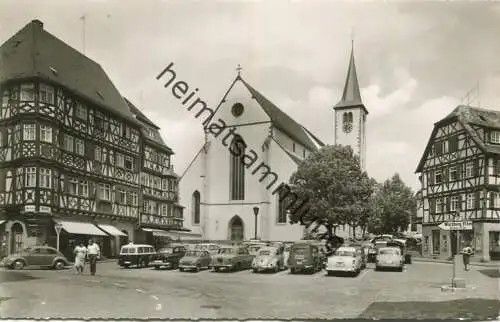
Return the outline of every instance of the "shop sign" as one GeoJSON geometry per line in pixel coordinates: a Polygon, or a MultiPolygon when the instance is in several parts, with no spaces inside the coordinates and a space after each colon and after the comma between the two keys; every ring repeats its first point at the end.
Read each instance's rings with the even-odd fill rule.
{"type": "Polygon", "coordinates": [[[444,230],[471,230],[473,229],[473,225],[472,221],[458,221],[454,222],[444,222],[437,226],[441,229],[444,230]]]}
{"type": "Polygon", "coordinates": [[[45,206],[40,206],[39,208],[39,212],[42,213],[51,213],[51,207],[45,206]]]}
{"type": "Polygon", "coordinates": [[[24,212],[35,212],[36,210],[36,209],[35,205],[25,205],[24,208],[24,212]]]}

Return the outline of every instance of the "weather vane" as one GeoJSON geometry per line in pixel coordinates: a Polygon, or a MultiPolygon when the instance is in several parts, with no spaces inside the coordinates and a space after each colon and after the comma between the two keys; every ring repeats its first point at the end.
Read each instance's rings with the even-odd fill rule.
{"type": "Polygon", "coordinates": [[[240,64],[239,63],[236,69],[238,73],[238,76],[240,76],[242,68],[240,64]]]}

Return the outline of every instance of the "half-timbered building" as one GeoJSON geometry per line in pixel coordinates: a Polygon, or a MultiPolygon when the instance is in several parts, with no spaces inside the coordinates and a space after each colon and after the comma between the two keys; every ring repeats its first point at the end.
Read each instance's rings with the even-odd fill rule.
{"type": "Polygon", "coordinates": [[[171,240],[198,239],[202,235],[189,233],[188,229],[183,229],[183,207],[178,202],[178,186],[179,177],[174,171],[171,156],[175,153],[165,143],[159,132],[160,128],[145,115],[134,105],[129,100],[125,99],[136,119],[141,123],[143,143],[141,147],[141,165],[140,182],[142,199],[139,211],[139,225],[142,231],[147,233],[136,237],[136,241],[156,245],[160,245],[171,240]]]}
{"type": "Polygon", "coordinates": [[[0,207],[0,227],[4,255],[35,244],[46,244],[57,246],[55,225],[62,228],[59,240],[61,251],[70,253],[75,242],[92,237],[100,243],[105,256],[113,256],[120,244],[135,239],[136,233],[141,234],[138,224],[141,196],[140,174],[142,169],[142,124],[136,118],[130,107],[98,64],[44,30],[42,21],[34,20],[0,46],[0,207]]]}
{"type": "Polygon", "coordinates": [[[448,115],[436,123],[428,143],[416,171],[420,176],[422,187],[423,217],[422,221],[423,249],[424,256],[443,257],[450,257],[452,253],[468,244],[474,248],[475,255],[486,261],[490,260],[490,256],[499,245],[500,221],[500,112],[466,106],[459,106],[448,115]],[[472,221],[472,229],[458,231],[458,244],[457,241],[457,231],[441,230],[437,225],[451,221],[472,221]]]}

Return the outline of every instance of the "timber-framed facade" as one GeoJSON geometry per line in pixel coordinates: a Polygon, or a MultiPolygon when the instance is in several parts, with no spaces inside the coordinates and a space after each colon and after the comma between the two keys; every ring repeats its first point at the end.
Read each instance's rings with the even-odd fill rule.
{"type": "MultiPolygon", "coordinates": [[[[99,65],[44,30],[42,22],[34,20],[0,46],[0,54],[3,58],[0,79],[0,236],[2,242],[1,255],[6,255],[36,244],[56,245],[55,224],[61,225],[60,250],[70,255],[75,244],[93,237],[101,246],[104,256],[114,256],[120,245],[129,241],[143,240],[149,234],[141,229],[141,216],[145,196],[141,181],[142,173],[148,161],[143,157],[145,149],[144,126],[99,65]]],[[[182,208],[176,207],[172,213],[160,214],[161,220],[152,222],[154,227],[171,229],[182,227],[182,208]],[[176,223],[171,225],[161,224],[170,220],[176,223]]],[[[173,177],[170,191],[160,189],[172,205],[177,199],[177,180],[173,177]]],[[[169,153],[168,162],[161,165],[171,170],[169,149],[164,147],[169,153]]]]}
{"type": "Polygon", "coordinates": [[[476,256],[486,262],[498,256],[500,225],[500,112],[465,106],[458,106],[452,113],[436,123],[416,172],[420,174],[420,179],[422,186],[421,194],[423,207],[422,230],[424,256],[449,258],[454,253],[467,245],[472,246],[476,256]],[[456,231],[441,230],[437,225],[450,221],[472,221],[472,230],[463,230],[458,232],[458,246],[456,231]]]}

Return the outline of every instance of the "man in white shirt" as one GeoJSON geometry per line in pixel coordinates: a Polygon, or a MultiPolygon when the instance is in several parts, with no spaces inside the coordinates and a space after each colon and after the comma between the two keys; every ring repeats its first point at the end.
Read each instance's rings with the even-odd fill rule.
{"type": "Polygon", "coordinates": [[[91,239],[87,248],[87,254],[89,259],[90,265],[90,271],[92,276],[94,276],[96,272],[96,263],[97,259],[100,255],[100,249],[98,245],[91,239]]]}

